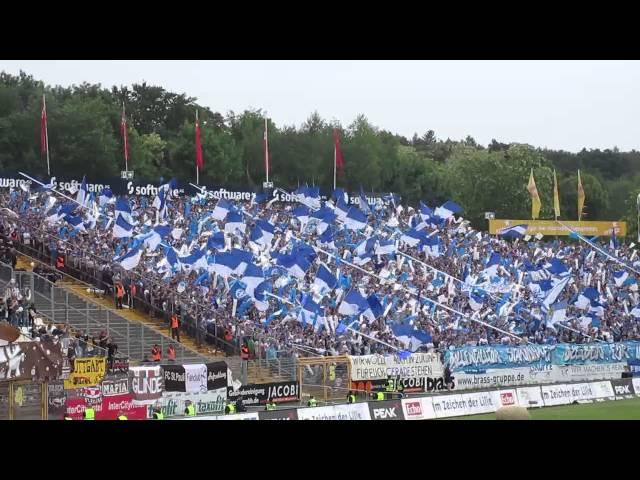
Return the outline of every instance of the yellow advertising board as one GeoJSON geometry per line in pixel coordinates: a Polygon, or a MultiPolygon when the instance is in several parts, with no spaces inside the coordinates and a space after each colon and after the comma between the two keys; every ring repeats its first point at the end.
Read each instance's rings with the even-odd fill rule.
{"type": "Polygon", "coordinates": [[[106,357],[94,357],[92,358],[76,358],[73,363],[73,371],[70,373],[69,378],[64,380],[64,389],[75,389],[85,387],[95,387],[101,382],[106,373],[106,357]]]}
{"type": "MultiPolygon", "coordinates": [[[[500,219],[489,220],[489,230],[490,234],[498,234],[503,229],[519,225],[527,225],[526,235],[534,236],[538,233],[549,236],[567,236],[571,233],[563,225],[553,220],[522,220],[500,219]]],[[[563,220],[560,222],[582,235],[589,236],[610,236],[614,230],[617,237],[622,237],[626,236],[627,230],[626,222],[616,221],[569,221],[563,220]]]]}

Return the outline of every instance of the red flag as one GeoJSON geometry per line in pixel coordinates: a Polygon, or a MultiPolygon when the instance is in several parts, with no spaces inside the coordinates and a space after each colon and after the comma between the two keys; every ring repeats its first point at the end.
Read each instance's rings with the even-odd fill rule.
{"type": "Polygon", "coordinates": [[[268,137],[268,122],[266,118],[265,121],[265,125],[263,141],[264,152],[265,168],[266,176],[268,182],[269,168],[269,160],[268,137]]]}
{"type": "Polygon", "coordinates": [[[48,149],[47,124],[46,105],[45,97],[43,94],[43,99],[41,115],[41,155],[43,158],[46,154],[48,149]]]}
{"type": "Polygon", "coordinates": [[[126,168],[128,168],[129,153],[128,130],[126,115],[125,110],[124,101],[123,106],[121,122],[121,133],[123,141],[124,159],[125,157],[126,168]]]}
{"type": "Polygon", "coordinates": [[[199,121],[197,112],[196,112],[195,135],[196,160],[196,166],[198,170],[202,170],[204,165],[201,141],[201,133],[199,121]]]}
{"type": "Polygon", "coordinates": [[[344,176],[344,162],[340,144],[340,138],[338,129],[336,128],[334,131],[334,135],[335,157],[335,167],[337,172],[342,176],[344,176]]]}

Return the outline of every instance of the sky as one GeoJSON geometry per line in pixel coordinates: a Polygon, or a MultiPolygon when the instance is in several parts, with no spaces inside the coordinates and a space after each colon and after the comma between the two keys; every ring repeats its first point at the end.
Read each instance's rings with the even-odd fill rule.
{"type": "Polygon", "coordinates": [[[301,125],[314,110],[327,120],[337,119],[343,126],[350,124],[358,114],[363,114],[376,126],[408,137],[434,130],[438,138],[460,140],[471,134],[479,144],[488,145],[493,138],[504,143],[516,142],[576,152],[584,148],[618,148],[623,151],[640,148],[640,61],[329,61],[253,61],[247,60],[227,61],[72,61],[0,60],[0,71],[17,74],[21,69],[48,84],[67,86],[84,82],[99,83],[104,87],[145,82],[197,98],[199,103],[223,114],[231,110],[238,112],[248,108],[262,108],[277,125],[301,125]]]}

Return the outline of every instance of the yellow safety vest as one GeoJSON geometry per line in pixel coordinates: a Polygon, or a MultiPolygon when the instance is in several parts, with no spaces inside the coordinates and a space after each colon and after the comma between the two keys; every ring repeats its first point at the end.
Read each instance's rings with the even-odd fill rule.
{"type": "Polygon", "coordinates": [[[377,401],[381,401],[385,399],[385,396],[383,392],[377,392],[376,397],[376,399],[377,401]]]}
{"type": "Polygon", "coordinates": [[[128,420],[128,418],[124,415],[120,415],[119,417],[118,415],[118,420],[128,420]]]}
{"type": "Polygon", "coordinates": [[[196,413],[195,408],[193,405],[189,405],[186,409],[187,411],[186,416],[196,416],[196,413]]]}
{"type": "MultiPolygon", "coordinates": [[[[229,411],[228,414],[232,414],[236,413],[236,409],[235,404],[232,403],[227,405],[229,407],[229,411]]],[[[225,410],[226,412],[226,409],[225,410]]]]}
{"type": "Polygon", "coordinates": [[[85,420],[95,420],[95,412],[93,408],[91,407],[89,407],[85,409],[85,420]]]}
{"type": "Polygon", "coordinates": [[[266,410],[270,411],[275,410],[277,408],[275,403],[267,403],[266,408],[266,410]]]}
{"type": "Polygon", "coordinates": [[[155,412],[154,415],[155,419],[162,420],[164,419],[164,416],[162,412],[155,412]]]}
{"type": "Polygon", "coordinates": [[[317,405],[317,400],[315,399],[310,399],[308,402],[308,406],[311,407],[316,407],[317,405]]]}

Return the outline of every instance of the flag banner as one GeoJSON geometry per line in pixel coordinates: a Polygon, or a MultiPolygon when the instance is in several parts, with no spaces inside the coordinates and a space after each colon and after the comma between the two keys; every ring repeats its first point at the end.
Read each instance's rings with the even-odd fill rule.
{"type": "Polygon", "coordinates": [[[339,131],[336,127],[333,132],[334,136],[335,160],[335,168],[338,175],[344,176],[344,163],[343,154],[341,148],[339,131]]]}
{"type": "Polygon", "coordinates": [[[585,194],[581,180],[580,173],[579,169],[578,171],[578,183],[577,190],[578,188],[577,196],[577,200],[578,206],[577,204],[578,214],[578,220],[580,221],[582,216],[584,207],[585,199],[585,194]]]}
{"type": "Polygon", "coordinates": [[[533,170],[532,168],[527,188],[530,194],[531,198],[531,218],[535,219],[539,218],[540,208],[541,210],[541,203],[540,199],[535,182],[533,174],[533,170]]]}
{"type": "MultiPolygon", "coordinates": [[[[553,236],[568,236],[572,233],[564,227],[553,220],[541,220],[505,219],[494,219],[489,221],[489,233],[493,235],[515,226],[525,224],[527,225],[526,234],[533,236],[539,234],[553,236]]],[[[627,223],[619,221],[564,221],[563,219],[562,223],[577,232],[583,235],[594,236],[611,236],[614,231],[617,237],[624,237],[627,233],[627,223]]]]}
{"type": "Polygon", "coordinates": [[[560,205],[558,187],[556,174],[555,169],[553,174],[554,178],[554,212],[556,219],[560,217],[560,205]]]}

